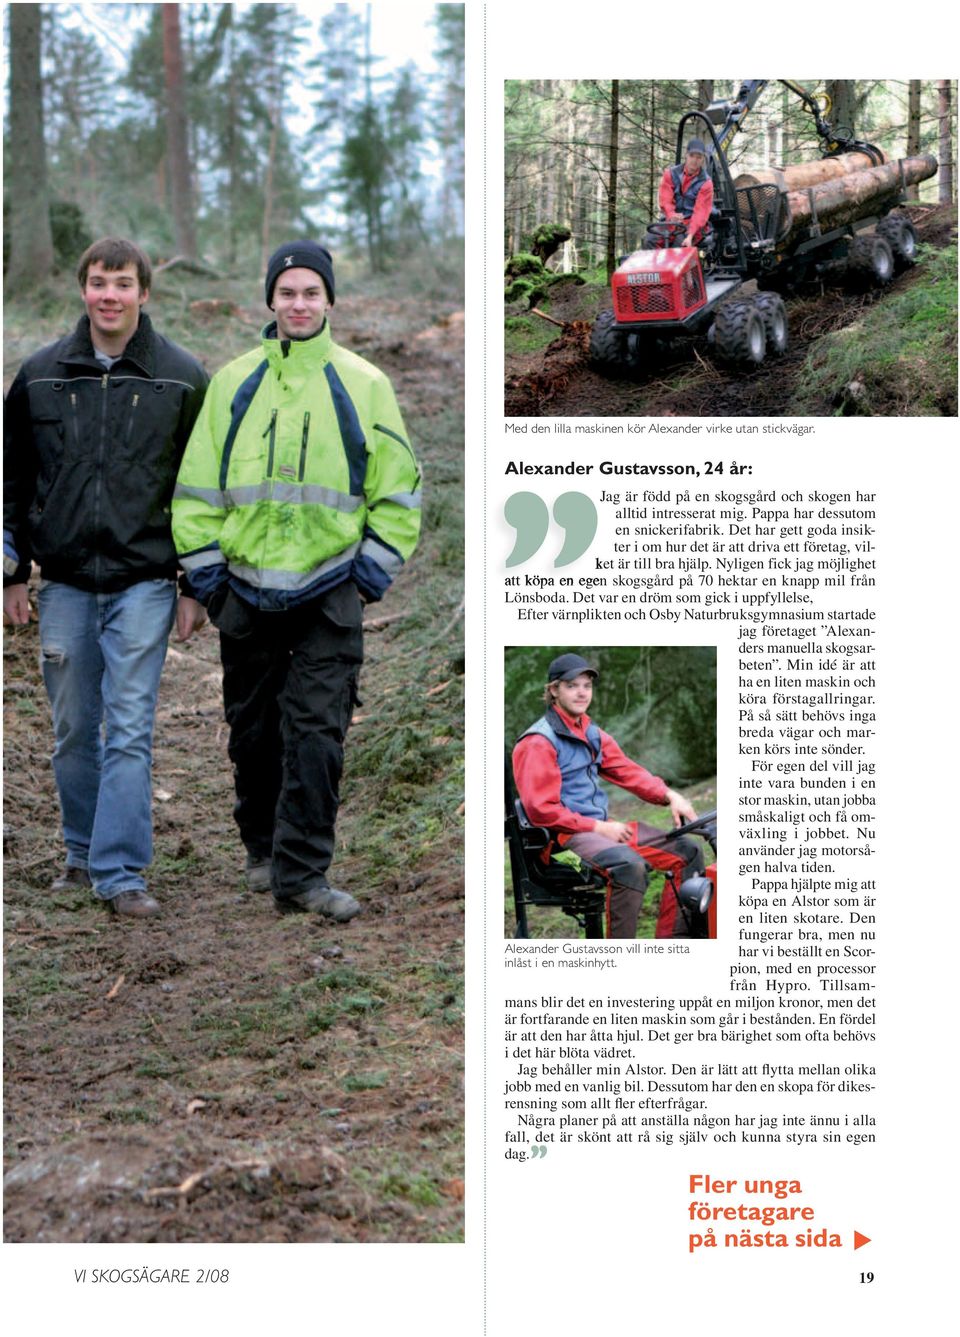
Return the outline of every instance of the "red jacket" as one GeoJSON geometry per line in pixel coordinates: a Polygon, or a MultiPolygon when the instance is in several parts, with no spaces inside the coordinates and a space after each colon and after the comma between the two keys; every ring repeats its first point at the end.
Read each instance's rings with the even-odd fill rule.
{"type": "MultiPolygon", "coordinates": [[[[564,806],[560,801],[561,777],[555,749],[547,738],[537,735],[528,735],[520,739],[513,752],[513,769],[519,796],[531,823],[567,834],[593,831],[597,824],[595,818],[583,816],[564,806]]],[[[667,805],[667,787],[665,782],[628,758],[611,736],[601,730],[603,762],[599,776],[651,804],[667,805]]],[[[571,732],[584,736],[591,721],[586,714],[575,720],[554,704],[554,709],[571,732]]]]}
{"type": "MultiPolygon", "coordinates": [[[[714,193],[713,184],[709,176],[697,194],[692,214],[688,222],[688,228],[695,237],[707,224],[713,204],[714,193]]],[[[660,208],[668,218],[679,211],[676,207],[675,191],[669,166],[664,172],[660,183],[658,199],[660,208]]],[[[681,193],[686,191],[697,174],[688,174],[684,171],[681,184],[681,193]]]]}

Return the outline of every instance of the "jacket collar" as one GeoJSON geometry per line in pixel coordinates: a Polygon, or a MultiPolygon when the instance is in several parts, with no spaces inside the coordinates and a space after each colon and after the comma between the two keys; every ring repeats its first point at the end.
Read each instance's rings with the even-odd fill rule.
{"type": "Polygon", "coordinates": [[[268,361],[276,371],[284,370],[292,372],[302,370],[308,371],[321,367],[329,360],[333,342],[328,320],[314,336],[301,340],[278,339],[276,320],[265,326],[261,334],[262,345],[268,361]]]}
{"type": "MultiPolygon", "coordinates": [[[[150,318],[145,312],[141,311],[138,325],[117,361],[131,361],[148,376],[153,377],[155,364],[155,336],[150,318]]],[[[102,370],[102,364],[97,360],[91,335],[89,317],[84,315],[80,319],[66,347],[58,360],[62,362],[92,363],[102,370]]]]}
{"type": "Polygon", "coordinates": [[[584,714],[576,721],[558,706],[554,705],[547,710],[545,717],[556,732],[579,742],[585,742],[587,731],[591,724],[590,716],[584,714]]]}
{"type": "Polygon", "coordinates": [[[706,166],[702,166],[693,176],[688,176],[683,163],[677,165],[680,173],[681,183],[686,182],[688,187],[698,181],[707,179],[706,166]]]}

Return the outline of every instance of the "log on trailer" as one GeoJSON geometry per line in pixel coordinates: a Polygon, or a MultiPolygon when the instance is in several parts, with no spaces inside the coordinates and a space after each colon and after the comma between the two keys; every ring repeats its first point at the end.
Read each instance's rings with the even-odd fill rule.
{"type": "Polygon", "coordinates": [[[897,199],[903,188],[931,177],[937,172],[937,160],[931,155],[920,156],[856,171],[805,189],[793,189],[786,192],[777,240],[779,249],[800,230],[810,227],[814,222],[831,228],[854,222],[880,211],[897,199]]]}
{"type": "MultiPolygon", "coordinates": [[[[735,178],[733,183],[735,188],[764,184],[778,185],[784,191],[806,188],[877,165],[875,159],[865,152],[850,152],[808,163],[803,163],[787,167],[763,169],[741,174],[735,178]]],[[[888,160],[881,153],[880,164],[888,160]]]]}

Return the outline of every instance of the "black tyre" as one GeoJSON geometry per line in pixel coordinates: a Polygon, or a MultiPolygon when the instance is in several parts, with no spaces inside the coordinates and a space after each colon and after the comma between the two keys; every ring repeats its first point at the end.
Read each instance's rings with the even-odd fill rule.
{"type": "Polygon", "coordinates": [[[894,275],[895,269],[893,252],[891,246],[885,238],[876,234],[871,236],[857,236],[851,244],[847,256],[848,276],[851,283],[858,288],[881,287],[890,282],[894,275]]]}
{"type": "Polygon", "coordinates": [[[747,301],[729,302],[718,308],[714,323],[714,349],[719,358],[728,364],[745,368],[755,367],[762,363],[766,352],[766,333],[763,316],[755,303],[747,301]]]}
{"type": "Polygon", "coordinates": [[[766,354],[774,356],[783,356],[789,343],[788,319],[784,302],[778,294],[765,292],[758,295],[753,303],[763,319],[766,336],[766,354]]]}
{"type": "Polygon", "coordinates": [[[882,220],[875,229],[875,235],[887,241],[893,254],[895,269],[900,272],[916,263],[917,251],[917,235],[913,224],[905,215],[891,214],[882,220]]]}
{"type": "Polygon", "coordinates": [[[591,331],[589,348],[591,361],[608,371],[624,371],[626,362],[623,334],[615,328],[613,311],[604,311],[599,314],[591,331]]]}

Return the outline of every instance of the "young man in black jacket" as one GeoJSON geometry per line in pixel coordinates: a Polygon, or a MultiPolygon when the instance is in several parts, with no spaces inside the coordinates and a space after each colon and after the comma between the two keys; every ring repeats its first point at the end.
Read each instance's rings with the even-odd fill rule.
{"type": "Polygon", "coordinates": [[[67,853],[65,869],[51,889],[87,885],[118,914],[141,917],[157,913],[157,902],[147,894],[143,871],[152,858],[151,787],[152,736],[160,675],[173,622],[184,641],[204,619],[198,602],[176,589],[177,561],[170,530],[170,503],[180,460],[209,380],[198,360],[156,332],[142,308],[149,295],[151,270],[148,258],[130,241],[108,237],[92,245],[80,259],[78,274],[85,311],[73,333],[40,350],[23,364],[7,395],[4,426],[4,613],[11,623],[24,626],[30,619],[27,582],[33,560],[40,566],[39,612],[42,671],[52,709],[55,739],[53,759],[67,853]]]}

